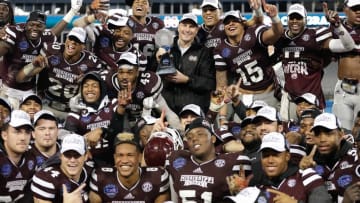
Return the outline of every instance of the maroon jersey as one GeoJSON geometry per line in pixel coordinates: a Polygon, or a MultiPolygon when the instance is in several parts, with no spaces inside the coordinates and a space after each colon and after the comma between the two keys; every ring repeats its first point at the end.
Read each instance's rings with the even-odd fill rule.
{"type": "Polygon", "coordinates": [[[134,16],[130,16],[128,21],[127,23],[130,28],[132,28],[134,35],[133,42],[136,46],[140,52],[141,51],[146,57],[148,57],[148,61],[150,61],[149,59],[153,56],[155,49],[155,42],[154,38],[157,31],[163,28],[164,28],[164,22],[160,19],[156,17],[150,16],[151,17],[146,17],[146,24],[144,25],[140,24],[137,20],[134,19],[134,16]]]}
{"type": "Polygon", "coordinates": [[[324,59],[324,52],[321,45],[324,41],[332,37],[330,30],[326,28],[313,29],[305,28],[301,35],[294,38],[291,37],[285,32],[275,45],[276,49],[281,52],[282,67],[283,67],[285,79],[285,90],[291,95],[293,99],[305,93],[310,92],[317,96],[320,102],[320,108],[325,108],[325,100],[321,86],[321,82],[323,75],[323,69],[326,62],[324,59]]]}
{"type": "MultiPolygon", "coordinates": [[[[262,33],[268,29],[265,25],[258,25],[247,28],[241,41],[237,46],[232,45],[225,39],[219,46],[214,49],[215,68],[219,71],[226,71],[230,72],[230,75],[235,75],[235,80],[242,79],[241,88],[253,91],[263,90],[269,87],[274,81],[274,72],[271,66],[272,65],[267,54],[267,48],[261,40],[262,33]]],[[[228,82],[232,82],[231,77],[228,82]]]]}
{"type": "Polygon", "coordinates": [[[103,203],[113,202],[130,203],[136,202],[137,203],[154,203],[156,198],[161,194],[168,191],[169,187],[169,176],[166,170],[162,169],[158,167],[147,167],[139,168],[140,172],[140,178],[134,186],[130,188],[126,188],[120,181],[118,177],[118,173],[116,168],[107,168],[103,167],[93,171],[91,178],[90,186],[91,190],[98,194],[100,196],[103,203]]]}
{"type": "Polygon", "coordinates": [[[0,63],[0,74],[2,78],[4,83],[8,86],[12,88],[25,91],[35,88],[35,77],[32,80],[21,83],[16,82],[16,74],[27,64],[31,63],[36,56],[40,54],[40,51],[44,43],[51,43],[56,41],[56,37],[52,33],[50,30],[45,30],[40,38],[40,43],[34,44],[26,38],[26,34],[24,26],[17,26],[15,25],[6,27],[5,32],[5,36],[1,39],[11,45],[12,50],[4,56],[2,61],[0,63]]]}
{"type": "Polygon", "coordinates": [[[15,202],[23,197],[26,192],[25,187],[31,179],[35,171],[36,164],[34,156],[27,152],[24,153],[18,165],[14,165],[12,161],[9,160],[5,152],[0,149],[0,164],[1,162],[0,169],[1,167],[0,176],[0,202],[15,202]]]}
{"type": "MultiPolygon", "coordinates": [[[[137,79],[137,83],[136,87],[132,93],[132,102],[126,106],[126,110],[129,116],[129,121],[135,121],[141,117],[141,115],[143,107],[143,102],[144,98],[148,97],[152,97],[155,99],[160,95],[163,87],[162,82],[160,76],[154,73],[155,72],[146,71],[144,72],[140,72],[138,77],[137,79]]],[[[116,92],[120,90],[120,87],[116,76],[117,72],[110,77],[112,83],[112,87],[107,88],[111,90],[112,90],[116,92]]]]}
{"type": "Polygon", "coordinates": [[[221,154],[217,155],[215,159],[199,164],[193,159],[189,151],[182,150],[172,152],[166,161],[165,165],[173,181],[173,185],[179,203],[191,201],[199,203],[220,202],[225,195],[230,195],[226,180],[226,176],[229,176],[239,172],[241,164],[248,174],[251,170],[251,164],[249,159],[247,156],[236,153],[221,154]]]}
{"type": "Polygon", "coordinates": [[[123,53],[128,52],[134,53],[139,56],[139,70],[143,72],[146,68],[147,64],[147,59],[145,55],[141,53],[130,43],[128,48],[127,50],[122,52],[116,51],[114,47],[113,42],[112,32],[105,27],[103,26],[95,26],[94,28],[94,32],[96,36],[96,40],[94,44],[94,53],[109,66],[112,68],[110,69],[117,71],[118,66],[117,63],[119,61],[120,57],[123,53]]]}
{"type": "MultiPolygon", "coordinates": [[[[31,147],[29,151],[30,155],[31,153],[35,158],[36,162],[35,163],[37,169],[42,166],[45,162],[45,161],[49,159],[49,157],[39,151],[36,147],[34,143],[33,143],[29,146],[31,147]]],[[[60,150],[60,148],[58,144],[57,145],[57,150],[55,151],[59,152],[60,150]]]]}
{"type": "MultiPolygon", "coordinates": [[[[33,193],[34,197],[45,200],[50,201],[54,203],[63,203],[63,194],[62,185],[65,184],[69,193],[73,191],[79,187],[83,183],[88,183],[89,177],[87,171],[83,168],[80,178],[79,183],[69,178],[64,174],[60,168],[60,164],[56,164],[49,166],[36,172],[32,180],[31,189],[33,193]]],[[[82,196],[83,202],[89,202],[88,193],[88,187],[84,187],[86,188],[82,192],[82,196]]]]}
{"type": "Polygon", "coordinates": [[[224,31],[224,25],[221,19],[211,30],[206,29],[204,24],[203,23],[200,27],[197,35],[200,40],[200,42],[206,46],[208,48],[212,49],[220,45],[221,41],[225,39],[226,37],[226,35],[224,31]]]}
{"type": "Polygon", "coordinates": [[[67,103],[69,99],[73,97],[78,93],[79,87],[79,80],[81,76],[89,72],[94,71],[101,71],[103,67],[102,64],[95,55],[90,52],[85,50],[81,52],[81,58],[76,62],[71,64],[63,57],[63,53],[65,45],[57,43],[53,43],[51,44],[45,44],[42,50],[41,54],[47,57],[49,66],[45,69],[48,75],[49,85],[46,89],[46,96],[52,101],[54,100],[63,103],[67,103]]]}
{"type": "MultiPolygon", "coordinates": [[[[116,110],[117,100],[115,99],[110,101],[106,95],[100,104],[98,109],[95,109],[89,106],[82,109],[79,113],[75,113],[71,112],[68,115],[66,119],[64,128],[77,134],[83,135],[89,132],[98,128],[107,128],[110,124],[113,115],[116,110]]],[[[109,146],[109,141],[105,139],[101,139],[95,147],[90,149],[90,151],[93,156],[97,156],[102,154],[104,155],[113,146],[109,146]]]]}

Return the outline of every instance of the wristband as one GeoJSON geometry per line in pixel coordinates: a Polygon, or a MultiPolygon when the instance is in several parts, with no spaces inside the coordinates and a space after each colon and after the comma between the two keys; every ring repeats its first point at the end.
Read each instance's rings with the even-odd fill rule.
{"type": "Polygon", "coordinates": [[[219,112],[219,111],[224,104],[224,102],[223,102],[220,104],[216,104],[212,102],[210,102],[210,106],[209,109],[214,112],[219,112]]]}
{"type": "Polygon", "coordinates": [[[73,9],[69,9],[71,10],[63,17],[63,20],[67,23],[68,23],[72,20],[76,13],[77,12],[73,9]]]}
{"type": "Polygon", "coordinates": [[[254,9],[253,11],[253,15],[256,17],[262,17],[263,15],[263,11],[261,7],[257,8],[259,9],[254,9]]]}
{"type": "Polygon", "coordinates": [[[275,23],[280,23],[281,21],[278,15],[276,15],[276,16],[271,18],[272,23],[277,24],[275,23]]]}
{"type": "Polygon", "coordinates": [[[29,76],[30,74],[34,69],[34,67],[32,63],[27,64],[23,69],[23,73],[24,71],[25,76],[29,76]]]}

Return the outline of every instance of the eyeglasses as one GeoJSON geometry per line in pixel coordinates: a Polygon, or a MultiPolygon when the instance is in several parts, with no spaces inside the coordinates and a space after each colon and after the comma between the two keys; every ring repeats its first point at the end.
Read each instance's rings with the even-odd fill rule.
{"type": "Polygon", "coordinates": [[[81,157],[82,155],[75,151],[67,151],[63,153],[64,157],[68,159],[74,158],[77,159],[81,157]]]}

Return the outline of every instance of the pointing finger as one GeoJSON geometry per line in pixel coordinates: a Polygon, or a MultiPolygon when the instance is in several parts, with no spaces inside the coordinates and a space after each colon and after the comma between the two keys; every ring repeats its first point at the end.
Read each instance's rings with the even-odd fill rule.
{"type": "Polygon", "coordinates": [[[309,155],[309,157],[312,157],[310,158],[314,157],[315,153],[316,153],[317,145],[314,145],[309,155]]]}

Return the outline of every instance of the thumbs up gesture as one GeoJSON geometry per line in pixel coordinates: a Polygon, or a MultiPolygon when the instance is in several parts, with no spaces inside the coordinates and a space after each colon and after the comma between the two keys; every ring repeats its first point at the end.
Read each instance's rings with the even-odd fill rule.
{"type": "Polygon", "coordinates": [[[313,159],[314,156],[316,151],[317,147],[315,144],[312,149],[312,150],[309,155],[303,157],[300,162],[299,164],[299,168],[303,170],[305,170],[305,169],[314,167],[316,164],[316,163],[313,159]]]}

